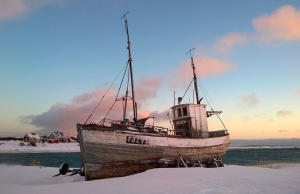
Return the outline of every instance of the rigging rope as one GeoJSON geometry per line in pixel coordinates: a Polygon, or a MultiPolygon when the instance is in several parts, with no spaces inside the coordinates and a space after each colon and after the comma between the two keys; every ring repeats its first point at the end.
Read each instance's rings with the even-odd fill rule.
{"type": "Polygon", "coordinates": [[[187,54],[186,54],[184,62],[184,75],[183,73],[184,77],[184,88],[186,88],[186,84],[185,86],[186,82],[185,70],[186,68],[186,62],[187,54]]]}
{"type": "MultiPolygon", "coordinates": [[[[195,72],[196,70],[196,75],[198,78],[198,83],[196,84],[200,85],[200,88],[203,94],[204,98],[208,99],[207,100],[207,103],[210,107],[212,111],[214,111],[213,107],[214,105],[214,107],[216,110],[217,112],[218,110],[210,97],[205,87],[204,86],[204,85],[201,80],[201,79],[198,75],[196,69],[195,72]],[[213,105],[212,107],[209,101],[211,101],[212,105],[213,105]],[[206,95],[207,93],[207,97],[206,95]]],[[[219,116],[218,114],[215,115],[218,117],[225,129],[226,130],[227,130],[225,125],[224,124],[222,120],[219,116]]]]}
{"type": "Polygon", "coordinates": [[[117,95],[115,101],[117,101],[118,96],[123,82],[124,80],[125,75],[128,67],[128,63],[127,61],[127,65],[122,78],[121,83],[119,87],[117,95]]]}
{"type": "Polygon", "coordinates": [[[87,119],[84,124],[86,124],[93,114],[104,98],[105,96],[108,92],[116,80],[119,76],[121,72],[122,72],[124,68],[128,66],[128,62],[126,63],[125,64],[121,70],[118,74],[117,76],[112,83],[108,89],[102,97],[100,101],[99,102],[90,115],[87,119]]]}
{"type": "Polygon", "coordinates": [[[192,79],[189,85],[182,98],[182,100],[189,89],[191,84],[193,83],[193,79],[192,79]]]}
{"type": "MultiPolygon", "coordinates": [[[[128,67],[128,62],[127,60],[126,67],[126,68],[123,75],[121,83],[118,90],[116,98],[113,104],[110,108],[106,115],[105,116],[102,120],[100,120],[98,124],[99,124],[106,119],[107,115],[109,114],[116,102],[121,88],[125,75],[128,67]]],[[[123,66],[123,68],[122,71],[124,68],[123,66]]]]}

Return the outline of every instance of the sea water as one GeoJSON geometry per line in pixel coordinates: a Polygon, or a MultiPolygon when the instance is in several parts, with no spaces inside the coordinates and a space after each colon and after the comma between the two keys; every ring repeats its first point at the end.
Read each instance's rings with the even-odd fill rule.
{"type": "MultiPolygon", "coordinates": [[[[293,148],[289,147],[274,148],[270,147],[269,148],[255,147],[245,147],[237,149],[229,149],[225,155],[222,159],[225,165],[240,165],[247,166],[258,165],[264,163],[300,163],[300,148],[298,147],[293,148]]],[[[70,152],[66,153],[0,153],[0,164],[14,165],[31,166],[59,167],[61,163],[68,163],[70,167],[75,168],[79,168],[81,165],[81,157],[80,152],[70,152]]]]}

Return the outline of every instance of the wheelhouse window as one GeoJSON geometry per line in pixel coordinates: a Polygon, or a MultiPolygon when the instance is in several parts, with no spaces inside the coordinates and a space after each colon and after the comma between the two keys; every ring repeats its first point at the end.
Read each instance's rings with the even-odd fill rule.
{"type": "Polygon", "coordinates": [[[181,108],[177,108],[177,115],[178,117],[182,117],[182,113],[181,108]]]}
{"type": "Polygon", "coordinates": [[[187,107],[182,107],[183,116],[188,116],[187,107]]]}
{"type": "Polygon", "coordinates": [[[174,112],[174,116],[175,118],[188,116],[188,111],[187,107],[178,107],[174,112]]]}

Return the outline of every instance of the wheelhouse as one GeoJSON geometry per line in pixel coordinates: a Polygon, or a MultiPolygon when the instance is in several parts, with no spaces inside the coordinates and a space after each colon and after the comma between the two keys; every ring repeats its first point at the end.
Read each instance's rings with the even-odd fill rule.
{"type": "Polygon", "coordinates": [[[211,132],[208,131],[208,125],[207,118],[215,114],[219,114],[222,112],[220,111],[206,111],[206,104],[181,104],[172,107],[172,112],[174,128],[174,133],[183,137],[202,138],[214,137],[219,136],[225,135],[227,134],[227,130],[223,130],[211,132]]]}

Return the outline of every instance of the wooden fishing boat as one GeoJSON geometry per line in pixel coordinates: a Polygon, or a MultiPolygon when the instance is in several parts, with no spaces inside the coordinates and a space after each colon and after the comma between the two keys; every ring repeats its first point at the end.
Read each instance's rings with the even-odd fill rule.
{"type": "Polygon", "coordinates": [[[133,75],[128,23],[124,15],[127,38],[128,48],[128,64],[130,76],[131,88],[131,96],[129,96],[127,90],[124,98],[123,96],[124,110],[120,120],[110,120],[105,117],[98,124],[92,123],[77,124],[77,130],[79,138],[82,160],[83,170],[87,181],[91,180],[126,176],[145,171],[149,169],[162,167],[191,166],[204,166],[208,167],[214,164],[219,165],[223,165],[220,160],[227,150],[229,145],[229,134],[225,127],[221,130],[212,132],[208,131],[207,118],[212,115],[221,113],[221,111],[206,111],[206,105],[201,103],[198,95],[197,78],[192,56],[191,63],[194,74],[193,80],[196,93],[197,102],[181,104],[182,98],[178,98],[178,104],[171,107],[173,124],[171,129],[166,128],[153,125],[146,125],[146,120],[155,118],[151,117],[140,119],[137,118],[137,106],[135,101],[133,75]],[[127,100],[131,100],[133,109],[133,122],[129,121],[126,116],[127,100]]]}

